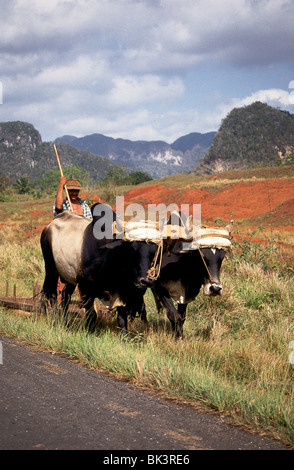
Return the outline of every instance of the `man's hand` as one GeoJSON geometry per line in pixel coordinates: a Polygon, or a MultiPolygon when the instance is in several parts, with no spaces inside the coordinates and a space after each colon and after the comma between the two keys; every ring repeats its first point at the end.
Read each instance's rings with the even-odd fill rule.
{"type": "Polygon", "coordinates": [[[66,183],[67,179],[65,176],[61,176],[60,179],[59,186],[61,186],[63,188],[66,183]]]}

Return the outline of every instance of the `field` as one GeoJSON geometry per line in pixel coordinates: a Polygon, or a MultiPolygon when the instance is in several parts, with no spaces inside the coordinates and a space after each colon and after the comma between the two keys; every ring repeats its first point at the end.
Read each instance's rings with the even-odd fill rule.
{"type": "MultiPolygon", "coordinates": [[[[137,202],[145,206],[152,203],[201,204],[202,222],[210,226],[223,226],[234,218],[234,249],[224,262],[221,277],[224,289],[222,297],[210,299],[200,294],[193,304],[189,305],[183,340],[177,341],[173,336],[168,322],[164,315],[158,315],[150,291],[145,296],[148,314],[147,328],[137,319],[132,323],[128,341],[123,342],[117,329],[115,316],[102,316],[95,335],[88,335],[79,319],[66,326],[59,315],[55,314],[46,318],[0,308],[0,332],[17,338],[27,344],[52,352],[62,353],[91,367],[117,376],[139,387],[151,389],[171,398],[211,412],[218,413],[229,422],[280,440],[294,449],[294,365],[291,358],[291,343],[294,339],[294,285],[293,281],[294,251],[294,166],[226,173],[207,178],[201,178],[190,175],[179,175],[149,182],[129,190],[125,188],[98,188],[84,195],[93,201],[103,200],[113,204],[117,195],[125,195],[125,204],[137,202]]],[[[17,285],[17,297],[31,297],[35,282],[42,286],[44,270],[39,240],[42,227],[52,219],[53,196],[34,201],[30,196],[15,196],[0,206],[1,223],[0,262],[0,295],[3,297],[8,279],[11,293],[13,284],[17,285]]]]}

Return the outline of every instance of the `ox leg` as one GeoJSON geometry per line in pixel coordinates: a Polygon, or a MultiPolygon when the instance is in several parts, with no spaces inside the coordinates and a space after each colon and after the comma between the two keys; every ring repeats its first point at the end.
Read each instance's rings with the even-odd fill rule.
{"type": "Polygon", "coordinates": [[[181,338],[183,335],[183,322],[178,312],[170,300],[170,304],[167,308],[164,304],[166,310],[167,316],[171,324],[173,330],[175,334],[176,338],[181,338]]]}
{"type": "Polygon", "coordinates": [[[85,325],[88,331],[92,333],[93,332],[94,332],[97,320],[97,316],[96,312],[94,308],[94,304],[95,296],[92,295],[91,290],[87,288],[88,287],[82,284],[84,283],[80,283],[79,286],[80,304],[81,308],[84,308],[86,312],[86,317],[85,315],[86,320],[85,325]]]}
{"type": "Polygon", "coordinates": [[[178,304],[178,312],[180,316],[180,319],[178,323],[179,336],[182,337],[183,335],[183,328],[186,317],[187,304],[178,304]]]}
{"type": "Polygon", "coordinates": [[[97,316],[96,312],[94,308],[94,299],[88,299],[86,311],[86,328],[87,328],[89,332],[93,333],[95,330],[97,320],[97,316]]]}
{"type": "Polygon", "coordinates": [[[177,338],[181,337],[182,335],[182,321],[181,316],[178,311],[174,306],[172,300],[169,295],[166,291],[165,294],[160,294],[157,290],[157,294],[160,300],[160,302],[164,308],[166,312],[168,318],[171,324],[173,330],[177,338]]]}
{"type": "Polygon", "coordinates": [[[41,244],[42,250],[45,266],[45,277],[42,290],[41,307],[45,314],[47,313],[47,307],[55,307],[57,299],[57,286],[59,275],[57,271],[55,263],[50,244],[46,238],[46,235],[43,231],[41,238],[41,244]]]}
{"type": "Polygon", "coordinates": [[[54,272],[46,272],[45,279],[43,285],[42,292],[41,305],[41,309],[46,315],[47,311],[47,307],[55,307],[57,302],[57,289],[58,275],[57,271],[52,271],[54,272]]]}
{"type": "Polygon", "coordinates": [[[81,308],[85,308],[85,326],[89,333],[93,333],[95,331],[97,320],[97,316],[96,312],[94,308],[94,298],[86,298],[86,300],[83,296],[83,300],[81,303],[81,308]]]}
{"type": "Polygon", "coordinates": [[[85,308],[86,312],[86,317],[85,315],[86,321],[86,327],[89,332],[92,333],[95,331],[96,324],[97,320],[97,316],[96,312],[94,308],[94,297],[83,297],[82,307],[85,308]]]}
{"type": "Polygon", "coordinates": [[[137,314],[144,324],[147,324],[147,312],[144,300],[144,292],[141,296],[140,294],[136,302],[134,302],[133,308],[129,311],[130,315],[129,316],[131,321],[134,320],[137,314]]]}
{"type": "Polygon", "coordinates": [[[172,327],[173,330],[177,338],[178,338],[182,337],[183,329],[182,321],[181,320],[179,315],[178,314],[177,310],[173,307],[173,309],[170,308],[166,309],[168,319],[170,320],[172,327]]]}
{"type": "Polygon", "coordinates": [[[69,320],[69,316],[68,312],[69,306],[71,299],[71,297],[74,291],[76,286],[72,284],[66,283],[66,284],[63,290],[62,291],[62,307],[65,320],[67,321],[69,320]]]}
{"type": "Polygon", "coordinates": [[[163,305],[160,299],[155,290],[156,289],[151,289],[153,294],[156,306],[157,312],[159,315],[163,310],[163,305]]]}
{"type": "Polygon", "coordinates": [[[176,337],[181,337],[182,333],[181,316],[177,310],[174,306],[171,298],[168,291],[163,284],[156,283],[156,288],[152,291],[156,293],[155,300],[157,297],[158,304],[161,304],[165,308],[167,316],[172,326],[172,328],[175,333],[176,337]]]}
{"type": "Polygon", "coordinates": [[[126,337],[128,333],[128,313],[126,308],[124,307],[117,307],[117,317],[118,325],[121,330],[123,337],[126,337]]]}
{"type": "Polygon", "coordinates": [[[141,319],[145,324],[149,323],[147,321],[147,313],[145,304],[144,299],[143,301],[140,314],[141,318],[141,319]]]}

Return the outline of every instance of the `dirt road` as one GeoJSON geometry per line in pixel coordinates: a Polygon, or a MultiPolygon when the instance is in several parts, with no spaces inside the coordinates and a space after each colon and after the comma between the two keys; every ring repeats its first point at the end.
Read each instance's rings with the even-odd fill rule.
{"type": "Polygon", "coordinates": [[[0,364],[0,449],[12,450],[33,449],[125,450],[173,450],[188,453],[193,450],[208,449],[262,449],[284,449],[278,442],[244,432],[223,422],[221,417],[197,412],[188,406],[182,406],[149,393],[135,389],[130,384],[114,379],[73,362],[56,354],[38,352],[0,335],[0,343],[2,347],[2,364],[0,364]]]}

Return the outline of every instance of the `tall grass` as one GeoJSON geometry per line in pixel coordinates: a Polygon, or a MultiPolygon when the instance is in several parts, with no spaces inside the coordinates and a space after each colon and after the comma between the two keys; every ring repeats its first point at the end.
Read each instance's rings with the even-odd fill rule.
{"type": "Polygon", "coordinates": [[[44,266],[43,259],[40,247],[40,236],[36,235],[27,239],[22,243],[18,242],[23,236],[22,229],[8,227],[1,230],[2,236],[0,246],[0,296],[4,296],[4,289],[7,281],[9,281],[10,289],[10,295],[12,295],[12,286],[15,284],[17,288],[17,297],[31,297],[33,291],[33,287],[36,282],[41,286],[44,279],[44,266]]]}
{"type": "MultiPolygon", "coordinates": [[[[166,315],[158,315],[151,292],[146,293],[145,298],[148,314],[148,324],[146,328],[138,318],[131,324],[128,341],[123,341],[118,331],[115,317],[101,319],[95,334],[88,334],[84,328],[82,320],[75,320],[68,327],[57,314],[42,317],[37,315],[25,317],[0,308],[0,332],[50,351],[61,352],[93,368],[106,371],[128,380],[138,387],[151,388],[181,401],[222,413],[232,422],[280,439],[285,443],[294,447],[293,383],[294,367],[289,360],[289,343],[294,340],[294,285],[290,270],[278,264],[278,254],[274,249],[270,254],[273,259],[269,266],[265,266],[261,256],[259,261],[256,247],[249,248],[236,246],[235,251],[223,264],[222,281],[224,289],[222,297],[210,299],[200,294],[194,302],[189,305],[183,340],[178,341],[174,338],[166,315]],[[247,249],[246,256],[242,256],[242,248],[247,249]]],[[[33,238],[18,246],[13,238],[7,237],[0,247],[0,280],[4,281],[6,275],[16,280],[24,296],[36,278],[41,284],[44,272],[38,237],[33,238]]]]}

